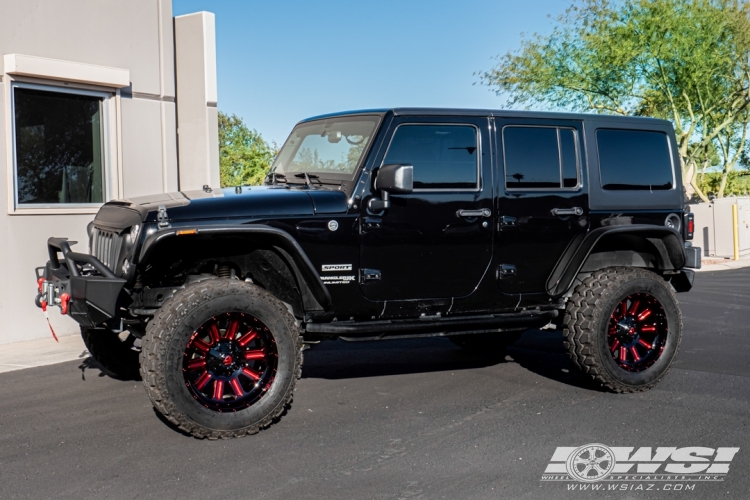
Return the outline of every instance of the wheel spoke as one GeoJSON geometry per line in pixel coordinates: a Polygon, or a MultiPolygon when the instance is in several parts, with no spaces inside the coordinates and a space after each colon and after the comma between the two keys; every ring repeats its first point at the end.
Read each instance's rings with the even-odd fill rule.
{"type": "Polygon", "coordinates": [[[630,348],[630,352],[632,353],[635,363],[636,362],[640,361],[640,356],[639,356],[635,345],[630,348]]]}
{"type": "Polygon", "coordinates": [[[235,320],[231,320],[229,325],[225,333],[224,338],[229,340],[234,339],[239,328],[239,321],[235,320]]]}
{"type": "Polygon", "coordinates": [[[199,390],[202,390],[206,385],[212,377],[211,376],[208,372],[203,372],[203,374],[197,379],[195,383],[195,387],[199,390]]]}
{"type": "Polygon", "coordinates": [[[237,342],[241,347],[244,347],[250,342],[257,336],[257,331],[251,328],[247,333],[240,338],[237,342]]]}
{"type": "Polygon", "coordinates": [[[259,381],[261,377],[261,374],[253,370],[246,367],[242,367],[242,373],[249,378],[255,382],[259,381]]]}
{"type": "Polygon", "coordinates": [[[209,333],[211,340],[213,344],[218,343],[220,339],[220,335],[216,323],[212,323],[210,327],[209,328],[209,333]]]}
{"type": "Polygon", "coordinates": [[[652,314],[652,310],[651,308],[647,308],[637,316],[638,321],[642,321],[648,317],[652,314]]]}
{"type": "Polygon", "coordinates": [[[653,345],[639,338],[638,341],[638,343],[642,345],[648,349],[651,349],[653,345]]]}
{"type": "Polygon", "coordinates": [[[655,324],[654,326],[644,326],[639,329],[643,332],[655,332],[657,328],[656,328],[655,324]]]}
{"type": "Polygon", "coordinates": [[[617,339],[616,338],[612,344],[611,349],[611,351],[614,353],[616,351],[620,344],[620,341],[617,339]]]}
{"type": "Polygon", "coordinates": [[[187,369],[192,370],[205,367],[206,365],[206,359],[204,358],[196,358],[198,359],[191,360],[187,365],[187,369]]]}
{"type": "Polygon", "coordinates": [[[236,377],[235,377],[230,380],[230,385],[237,398],[243,397],[244,393],[244,392],[238,378],[236,377]]]}
{"type": "Polygon", "coordinates": [[[210,350],[210,346],[200,339],[194,339],[191,346],[205,354],[209,352],[210,350]]]}
{"type": "Polygon", "coordinates": [[[640,304],[640,299],[634,299],[629,310],[629,314],[634,316],[640,304]]]}
{"type": "Polygon", "coordinates": [[[264,359],[265,357],[265,353],[263,349],[260,350],[248,351],[244,353],[244,359],[247,360],[251,360],[264,359]]]}
{"type": "Polygon", "coordinates": [[[216,379],[214,384],[213,399],[221,401],[223,400],[224,388],[224,381],[220,379],[216,379]]]}
{"type": "Polygon", "coordinates": [[[620,360],[620,362],[624,362],[627,361],[627,349],[623,346],[621,346],[619,350],[620,360]]]}

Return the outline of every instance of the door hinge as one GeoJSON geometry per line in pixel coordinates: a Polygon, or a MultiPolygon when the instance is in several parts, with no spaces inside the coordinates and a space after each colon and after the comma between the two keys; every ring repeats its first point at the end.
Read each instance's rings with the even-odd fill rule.
{"type": "Polygon", "coordinates": [[[511,264],[502,264],[497,267],[496,274],[496,278],[498,280],[511,277],[516,276],[517,272],[516,266],[511,264]]]}
{"type": "Polygon", "coordinates": [[[381,280],[381,271],[373,269],[360,269],[360,284],[368,282],[379,281],[381,280]]]}

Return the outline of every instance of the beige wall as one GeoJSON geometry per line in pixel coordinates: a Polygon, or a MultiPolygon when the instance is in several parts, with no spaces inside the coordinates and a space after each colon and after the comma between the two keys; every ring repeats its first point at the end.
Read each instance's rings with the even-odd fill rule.
{"type": "MultiPolygon", "coordinates": [[[[171,0],[65,0],[3,0],[0,18],[0,55],[18,54],[129,70],[131,85],[121,88],[94,86],[90,89],[105,91],[110,95],[109,160],[113,173],[107,181],[114,196],[131,196],[178,189],[173,19],[171,0]]],[[[49,236],[64,236],[80,241],[75,250],[87,252],[86,224],[93,218],[93,213],[74,214],[57,212],[36,215],[12,213],[8,201],[8,172],[10,172],[8,86],[13,78],[46,84],[65,85],[65,82],[8,75],[3,69],[0,84],[0,192],[0,343],[50,336],[42,312],[32,304],[36,293],[33,272],[34,267],[43,265],[47,260],[46,241],[49,236]]],[[[55,311],[50,315],[60,334],[77,333],[77,324],[55,311]]],[[[68,82],[68,89],[82,84],[68,82]]]]}
{"type": "Polygon", "coordinates": [[[691,210],[694,214],[695,220],[695,228],[693,244],[700,247],[704,257],[712,257],[733,258],[734,252],[734,231],[732,211],[732,205],[738,205],[738,216],[737,225],[738,247],[740,256],[750,255],[750,197],[728,197],[714,200],[710,203],[691,204],[691,210]]]}
{"type": "Polygon", "coordinates": [[[204,185],[219,187],[219,171],[218,123],[215,32],[215,19],[212,13],[200,12],[175,18],[175,55],[178,99],[177,104],[180,169],[179,170],[181,190],[201,189],[204,185]]]}

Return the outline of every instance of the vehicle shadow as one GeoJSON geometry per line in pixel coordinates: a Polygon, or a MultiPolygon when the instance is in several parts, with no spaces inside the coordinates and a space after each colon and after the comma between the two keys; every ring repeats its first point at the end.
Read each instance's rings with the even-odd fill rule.
{"type": "Polygon", "coordinates": [[[87,372],[92,372],[92,376],[96,376],[101,377],[109,376],[110,378],[114,378],[111,374],[106,371],[102,365],[98,363],[95,359],[86,352],[85,357],[82,357],[81,362],[78,368],[81,372],[81,378],[84,382],[86,380],[87,372]]]}
{"type": "Polygon", "coordinates": [[[87,372],[91,372],[92,376],[103,377],[108,377],[115,380],[126,381],[140,381],[141,377],[135,378],[121,377],[109,371],[85,351],[84,352],[85,354],[81,356],[81,362],[78,367],[81,372],[81,378],[84,382],[86,380],[87,372]]]}
{"type": "Polygon", "coordinates": [[[494,355],[490,352],[471,352],[454,345],[446,337],[360,342],[331,341],[323,342],[306,351],[301,378],[340,379],[475,369],[507,363],[515,363],[535,374],[569,385],[590,389],[596,388],[573,368],[565,353],[561,331],[527,330],[515,345],[509,348],[505,356],[494,355]]]}

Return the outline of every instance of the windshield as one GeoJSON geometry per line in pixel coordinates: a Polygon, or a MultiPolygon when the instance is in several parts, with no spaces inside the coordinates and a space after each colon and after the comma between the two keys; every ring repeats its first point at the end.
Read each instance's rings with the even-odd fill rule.
{"type": "Polygon", "coordinates": [[[351,180],[356,168],[374,133],[380,118],[376,116],[357,116],[353,117],[337,117],[300,124],[294,129],[277,156],[271,171],[288,177],[298,173],[308,173],[323,178],[331,178],[337,180],[351,180]]]}

